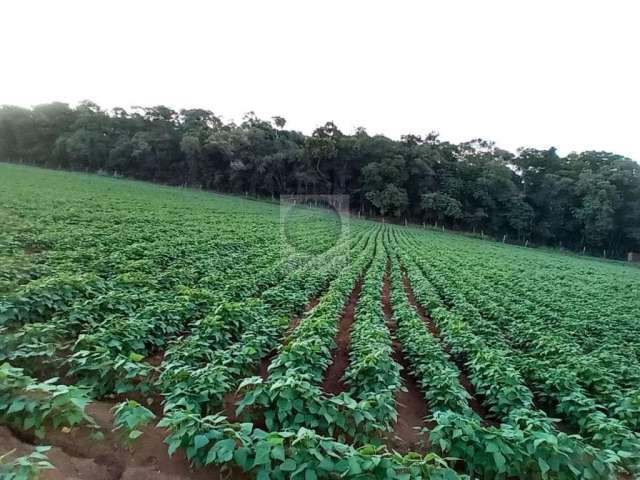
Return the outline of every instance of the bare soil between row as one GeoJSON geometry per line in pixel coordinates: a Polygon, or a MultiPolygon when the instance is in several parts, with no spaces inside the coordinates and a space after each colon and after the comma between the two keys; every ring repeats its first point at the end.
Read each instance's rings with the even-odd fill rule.
{"type": "MultiPolygon", "coordinates": [[[[451,357],[458,368],[459,372],[459,382],[470,395],[469,405],[480,417],[486,425],[498,426],[499,422],[491,416],[478,397],[475,388],[469,379],[464,363],[454,357],[444,342],[440,343],[451,357]]],[[[416,301],[413,290],[408,278],[405,273],[403,276],[403,284],[410,304],[416,311],[429,331],[436,339],[441,340],[440,333],[437,327],[422,305],[416,301]]]]}
{"type": "Polygon", "coordinates": [[[31,434],[14,431],[0,425],[0,453],[12,451],[12,458],[29,454],[34,449],[34,445],[51,445],[52,449],[46,453],[55,470],[43,470],[39,477],[40,480],[152,480],[221,479],[220,470],[210,467],[194,471],[180,450],[170,457],[167,451],[167,446],[163,441],[168,432],[151,426],[143,429],[143,434],[130,449],[126,447],[121,433],[113,430],[113,416],[111,410],[115,404],[111,402],[97,401],[88,406],[87,411],[97,422],[105,438],[101,440],[92,439],[92,430],[83,426],[62,431],[50,429],[43,440],[38,440],[31,434]]]}
{"type": "Polygon", "coordinates": [[[333,352],[332,358],[332,362],[326,371],[324,380],[322,384],[322,390],[326,393],[332,395],[337,395],[345,391],[346,387],[343,378],[345,372],[349,364],[349,357],[350,335],[351,327],[354,321],[357,303],[359,299],[363,284],[362,277],[356,283],[342,311],[338,324],[338,331],[335,339],[336,347],[333,352]]]}
{"type": "Polygon", "coordinates": [[[382,306],[386,322],[392,337],[393,360],[401,366],[401,372],[404,388],[396,393],[396,406],[398,417],[393,431],[392,446],[401,451],[408,451],[415,450],[420,447],[428,447],[428,437],[421,432],[422,427],[429,427],[425,420],[430,413],[425,399],[419,389],[417,381],[411,372],[409,365],[404,356],[400,342],[396,338],[397,325],[393,317],[393,312],[391,302],[391,291],[387,268],[384,277],[382,289],[382,306]]]}

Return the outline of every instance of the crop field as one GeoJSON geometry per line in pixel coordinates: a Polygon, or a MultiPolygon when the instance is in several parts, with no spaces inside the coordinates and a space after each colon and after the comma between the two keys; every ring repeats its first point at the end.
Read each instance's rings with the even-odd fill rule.
{"type": "Polygon", "coordinates": [[[433,230],[370,222],[300,205],[285,205],[104,177],[0,164],[0,479],[170,479],[203,478],[314,479],[319,478],[376,479],[539,478],[578,479],[636,478],[640,473],[640,269],[624,264],[500,244],[433,230]]]}

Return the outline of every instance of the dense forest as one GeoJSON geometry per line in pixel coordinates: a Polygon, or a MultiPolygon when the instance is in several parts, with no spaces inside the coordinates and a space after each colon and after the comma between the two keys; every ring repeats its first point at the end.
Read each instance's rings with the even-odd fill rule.
{"type": "Polygon", "coordinates": [[[75,108],[63,103],[51,103],[28,108],[0,106],[0,160],[46,167],[95,172],[171,184],[256,196],[304,193],[350,194],[352,210],[371,216],[396,217],[488,234],[501,239],[565,248],[609,256],[622,256],[629,251],[640,251],[640,164],[614,153],[590,151],[560,157],[553,147],[546,150],[523,148],[514,154],[497,147],[494,143],[480,139],[458,144],[446,142],[433,132],[423,136],[407,134],[396,141],[381,135],[369,135],[363,127],[347,136],[331,121],[316,129],[310,136],[286,128],[286,120],[279,116],[266,121],[249,112],[240,124],[225,123],[211,111],[198,109],[175,111],[164,106],[106,110],[87,100],[75,108]]]}

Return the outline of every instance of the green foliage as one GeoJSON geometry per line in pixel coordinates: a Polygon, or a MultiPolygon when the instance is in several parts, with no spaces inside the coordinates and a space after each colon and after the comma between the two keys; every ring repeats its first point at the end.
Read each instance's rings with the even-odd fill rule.
{"type": "Polygon", "coordinates": [[[46,453],[52,447],[46,446],[38,446],[28,455],[13,459],[7,460],[14,452],[9,452],[0,456],[0,478],[3,480],[34,480],[38,478],[40,472],[44,470],[53,469],[54,467],[48,460],[46,453]]]}
{"type": "Polygon", "coordinates": [[[11,325],[41,320],[46,318],[53,313],[68,306],[71,301],[78,298],[78,296],[90,294],[92,289],[97,287],[95,276],[91,274],[74,276],[64,273],[55,276],[33,281],[8,298],[0,302],[0,325],[11,325]]]}
{"type": "Polygon", "coordinates": [[[74,109],[63,103],[44,104],[29,109],[0,105],[0,160],[80,171],[89,171],[116,177],[125,176],[148,181],[271,198],[281,195],[326,192],[351,195],[351,209],[368,214],[409,218],[418,223],[426,220],[464,229],[482,231],[496,238],[507,237],[519,243],[532,242],[596,254],[621,257],[629,251],[640,251],[640,169],[635,161],[609,152],[588,151],[560,157],[554,148],[543,150],[524,148],[514,155],[481,138],[457,144],[441,140],[434,131],[424,137],[407,133],[398,142],[379,134],[371,136],[361,127],[352,135],[344,134],[332,121],[320,126],[309,136],[285,128],[286,120],[279,115],[266,122],[250,111],[240,123],[225,123],[211,111],[196,109],[175,111],[163,106],[135,107],[131,112],[119,107],[107,112],[93,102],[85,101],[74,109]]]}
{"type": "Polygon", "coordinates": [[[387,212],[398,217],[407,207],[409,202],[406,190],[401,186],[407,181],[407,175],[404,169],[404,159],[400,156],[394,156],[382,159],[378,162],[372,162],[365,166],[362,171],[362,181],[365,192],[365,197],[380,213],[383,217],[387,212]]]}
{"type": "MultiPolygon", "coordinates": [[[[403,388],[400,375],[400,366],[393,358],[392,339],[383,314],[381,292],[386,263],[381,234],[376,240],[376,254],[365,276],[356,308],[355,321],[350,332],[349,357],[349,366],[343,378],[348,386],[348,394],[358,402],[358,408],[350,413],[359,425],[359,430],[377,430],[381,436],[392,429],[397,417],[395,395],[398,390],[403,388]]],[[[375,439],[375,432],[368,433],[369,439],[375,439]]]]}
{"type": "MultiPolygon", "coordinates": [[[[476,287],[482,277],[471,275],[474,270],[466,261],[465,270],[454,276],[449,272],[454,257],[448,255],[445,249],[427,264],[415,252],[422,245],[401,239],[398,250],[418,301],[427,307],[445,342],[459,360],[464,361],[475,390],[482,395],[491,413],[504,421],[501,430],[507,425],[515,427],[514,434],[526,433],[516,442],[524,449],[523,461],[514,461],[512,465],[521,464],[528,469],[526,462],[534,452],[544,459],[537,467],[560,472],[565,468],[570,468],[569,478],[578,471],[593,478],[606,474],[611,475],[618,467],[637,472],[638,435],[616,419],[607,416],[581,386],[580,374],[590,374],[591,381],[602,382],[600,388],[609,384],[609,394],[616,391],[614,383],[604,375],[605,369],[589,368],[587,364],[604,360],[602,354],[586,357],[572,340],[560,341],[559,335],[542,326],[541,317],[529,313],[519,318],[529,307],[525,298],[531,293],[525,291],[517,298],[511,294],[512,284],[504,291],[495,284],[480,293],[476,287]],[[527,386],[528,381],[534,386],[538,397],[549,403],[558,415],[576,428],[582,437],[558,432],[553,420],[534,406],[534,394],[527,386]],[[538,437],[552,439],[550,443],[540,442],[538,437]],[[509,311],[517,317],[509,318],[509,311]]],[[[633,417],[632,408],[626,411],[626,419],[633,417]]],[[[481,268],[486,269],[486,263],[478,263],[481,268]]],[[[631,397],[626,405],[632,406],[631,397]]]]}
{"type": "Polygon", "coordinates": [[[214,324],[207,322],[195,324],[190,336],[174,344],[165,355],[164,370],[160,377],[160,385],[165,394],[165,411],[179,406],[196,410],[217,411],[226,393],[239,385],[243,377],[253,372],[256,363],[277,346],[286,329],[291,316],[301,311],[308,298],[318,294],[343,266],[349,249],[354,248],[364,240],[358,235],[354,240],[345,239],[339,244],[289,273],[280,283],[262,292],[260,301],[254,300],[222,308],[217,313],[226,315],[215,322],[216,328],[211,328],[214,324]],[[240,326],[235,331],[236,338],[220,342],[219,331],[235,323],[240,326]],[[221,348],[212,352],[207,346],[216,341],[221,348]],[[238,321],[224,317],[232,314],[238,321]]]}
{"type": "Polygon", "coordinates": [[[377,234],[370,237],[365,248],[331,285],[317,307],[304,319],[271,363],[268,381],[257,378],[245,380],[240,387],[243,397],[239,405],[238,414],[247,410],[263,413],[267,428],[271,430],[285,429],[312,428],[320,432],[364,442],[378,442],[391,427],[396,417],[394,393],[400,386],[399,366],[391,359],[391,339],[380,310],[380,290],[385,264],[380,240],[377,234]],[[350,366],[345,375],[345,380],[349,386],[348,391],[335,396],[325,395],[320,386],[325,372],[330,363],[338,325],[337,320],[358,278],[363,275],[365,270],[362,292],[353,330],[350,366]]]}
{"type": "Polygon", "coordinates": [[[115,430],[124,430],[127,443],[132,443],[144,433],[140,430],[157,417],[150,410],[133,400],[128,400],[113,406],[115,430]]]}
{"type": "Polygon", "coordinates": [[[433,479],[454,480],[462,477],[449,468],[444,460],[434,454],[419,455],[415,454],[402,455],[390,452],[384,448],[367,445],[358,448],[336,441],[329,437],[323,437],[304,427],[294,431],[264,431],[249,423],[230,424],[223,416],[201,417],[195,414],[177,410],[164,417],[158,425],[172,431],[166,440],[170,455],[179,448],[184,449],[189,460],[197,465],[222,464],[232,464],[242,471],[249,472],[257,478],[297,479],[334,478],[360,479],[364,478],[385,479],[433,479]]]}
{"type": "Polygon", "coordinates": [[[4,362],[0,367],[0,419],[4,422],[17,428],[27,431],[32,430],[37,437],[43,438],[48,426],[55,428],[72,427],[84,422],[90,426],[97,428],[92,418],[86,414],[85,409],[90,401],[85,390],[77,387],[58,384],[56,378],[52,378],[44,382],[40,382],[24,374],[22,369],[15,368],[4,362]]]}
{"type": "MultiPolygon", "coordinates": [[[[289,239],[279,207],[240,199],[105,178],[1,165],[11,182],[0,182],[5,228],[0,236],[0,363],[0,422],[42,437],[49,427],[96,426],[85,412],[90,399],[132,393],[131,398],[161,398],[170,452],[180,449],[197,465],[213,464],[264,478],[444,478],[458,478],[450,466],[475,478],[598,479],[638,473],[640,412],[639,271],[615,264],[481,242],[464,237],[363,222],[351,217],[346,236],[335,217],[315,208],[297,208],[289,239]],[[403,371],[394,360],[399,347],[428,405],[429,452],[397,454],[384,447],[395,427],[403,371]],[[334,396],[322,387],[334,354],[340,317],[358,281],[362,282],[350,331],[349,359],[342,382],[346,390],[334,396]],[[396,339],[391,334],[382,306],[382,284],[388,266],[396,339]],[[426,322],[411,304],[404,285],[405,277],[429,318],[426,322]],[[218,414],[235,408],[232,422],[218,414]]],[[[474,214],[480,224],[500,211],[490,200],[497,195],[514,229],[526,229],[529,216],[522,194],[507,186],[511,175],[491,168],[492,147],[474,142],[461,152],[483,180],[473,194],[483,201],[474,214]],[[509,194],[496,194],[503,184],[509,194]]],[[[364,131],[351,139],[327,124],[313,138],[313,154],[304,158],[341,175],[343,141],[375,157],[391,147],[384,138],[368,139],[364,131]]],[[[190,111],[182,121],[189,125],[190,140],[183,145],[196,169],[209,128],[216,129],[218,156],[234,148],[236,130],[225,130],[205,112],[190,111]]],[[[115,428],[131,443],[155,419],[148,409],[131,400],[115,407],[115,428]]],[[[465,222],[469,204],[459,199],[472,180],[451,177],[410,182],[409,199],[430,192],[459,201],[465,222]]],[[[431,176],[447,158],[429,150],[435,140],[404,139],[402,145],[411,151],[411,169],[431,176]]],[[[254,116],[245,118],[242,135],[269,148],[269,127],[254,116]]],[[[385,154],[370,177],[404,174],[400,159],[385,154]]],[[[171,132],[172,112],[156,108],[145,113],[163,133],[171,132]]],[[[612,160],[593,155],[581,159],[593,169],[612,160]]],[[[618,202],[613,194],[605,198],[585,187],[584,199],[618,202]]],[[[142,144],[152,139],[138,137],[141,158],[151,154],[142,144]]],[[[581,219],[601,228],[593,211],[581,219]]],[[[86,104],[82,115],[95,115],[95,106],[86,104]]],[[[243,156],[237,173],[253,161],[243,156]]],[[[538,177],[526,171],[533,190],[538,177]]],[[[241,172],[228,180],[242,184],[241,172]]]]}
{"type": "Polygon", "coordinates": [[[460,220],[463,216],[462,206],[460,202],[447,194],[433,193],[422,194],[420,206],[422,208],[431,220],[435,219],[440,222],[447,221],[455,221],[460,220]]]}

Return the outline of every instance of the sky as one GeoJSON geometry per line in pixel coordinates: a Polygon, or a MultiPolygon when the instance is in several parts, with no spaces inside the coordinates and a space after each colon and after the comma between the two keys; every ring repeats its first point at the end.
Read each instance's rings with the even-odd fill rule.
{"type": "Polygon", "coordinates": [[[253,111],[264,119],[277,115],[287,118],[287,127],[308,133],[330,119],[348,134],[361,125],[371,134],[383,134],[395,138],[407,133],[425,134],[435,129],[443,139],[456,142],[482,137],[512,151],[522,146],[540,148],[556,146],[561,154],[586,150],[606,150],[640,160],[640,2],[615,0],[406,1],[312,0],[280,1],[176,1],[111,0],[107,2],[19,0],[0,3],[0,103],[27,106],[53,101],[75,103],[88,98],[107,108],[162,104],[175,108],[207,108],[226,120],[240,121],[244,112],[253,111]]]}

